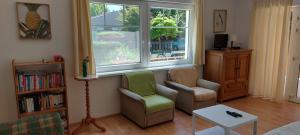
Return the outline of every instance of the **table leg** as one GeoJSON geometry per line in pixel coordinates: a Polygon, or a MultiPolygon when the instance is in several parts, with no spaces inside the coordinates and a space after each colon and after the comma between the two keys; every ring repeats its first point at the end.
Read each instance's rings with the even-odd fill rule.
{"type": "Polygon", "coordinates": [[[195,135],[196,129],[196,119],[194,114],[192,117],[192,134],[195,135]]]}
{"type": "Polygon", "coordinates": [[[224,127],[225,133],[225,135],[231,135],[231,129],[225,128],[224,127]]]}
{"type": "Polygon", "coordinates": [[[254,121],[253,126],[253,128],[252,135],[257,135],[257,121],[254,121]]]}
{"type": "Polygon", "coordinates": [[[86,118],[82,120],[82,122],[79,127],[75,129],[72,133],[72,135],[76,135],[80,129],[91,124],[97,128],[100,129],[100,132],[105,132],[105,128],[102,127],[97,124],[95,119],[91,117],[90,110],[90,104],[89,89],[89,85],[87,80],[86,82],[86,86],[85,84],[86,88],[86,118]]]}

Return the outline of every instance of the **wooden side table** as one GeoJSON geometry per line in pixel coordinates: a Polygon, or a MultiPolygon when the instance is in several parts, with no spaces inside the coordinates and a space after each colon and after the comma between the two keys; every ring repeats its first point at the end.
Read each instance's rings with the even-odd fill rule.
{"type": "Polygon", "coordinates": [[[89,87],[89,81],[96,80],[98,79],[96,75],[90,75],[86,77],[78,76],[75,77],[75,80],[80,81],[85,81],[85,85],[86,89],[85,88],[86,96],[86,118],[83,119],[79,127],[75,129],[72,133],[72,135],[78,134],[77,133],[78,131],[84,127],[87,126],[91,125],[91,124],[100,130],[99,132],[104,132],[106,131],[105,128],[102,127],[97,124],[95,119],[91,117],[90,110],[89,87]]]}

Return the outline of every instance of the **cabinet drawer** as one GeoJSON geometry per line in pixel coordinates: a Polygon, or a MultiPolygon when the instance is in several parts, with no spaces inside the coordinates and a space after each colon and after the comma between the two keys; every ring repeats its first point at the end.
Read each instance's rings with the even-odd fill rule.
{"type": "Polygon", "coordinates": [[[224,88],[225,92],[235,91],[239,91],[243,89],[246,89],[246,84],[242,82],[238,83],[229,83],[224,85],[224,88]]]}
{"type": "Polygon", "coordinates": [[[247,84],[243,82],[239,82],[241,83],[231,83],[224,85],[223,90],[223,100],[226,100],[235,98],[244,96],[248,95],[248,91],[247,84]]]}

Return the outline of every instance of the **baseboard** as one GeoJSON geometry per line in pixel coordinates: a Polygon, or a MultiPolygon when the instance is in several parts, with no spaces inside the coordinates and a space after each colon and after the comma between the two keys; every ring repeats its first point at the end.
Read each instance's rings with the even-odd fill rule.
{"type": "MultiPolygon", "coordinates": [[[[104,119],[115,116],[120,115],[122,114],[118,113],[115,113],[113,114],[112,114],[100,117],[96,118],[95,117],[96,121],[103,119],[104,119]]],[[[80,121],[78,122],[70,123],[70,127],[78,125],[82,122],[80,121]]],[[[83,119],[83,118],[82,117],[82,119],[83,119]]]]}
{"type": "Polygon", "coordinates": [[[288,99],[289,102],[291,102],[295,103],[300,104],[300,99],[296,98],[291,98],[293,99],[288,99]]]}

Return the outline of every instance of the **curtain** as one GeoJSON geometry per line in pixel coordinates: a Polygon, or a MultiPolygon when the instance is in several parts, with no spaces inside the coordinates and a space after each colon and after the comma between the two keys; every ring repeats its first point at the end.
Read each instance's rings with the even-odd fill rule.
{"type": "Polygon", "coordinates": [[[291,26],[290,39],[289,50],[289,54],[288,63],[287,65],[288,69],[286,79],[286,96],[287,96],[292,100],[297,99],[297,90],[300,91],[300,85],[298,86],[299,79],[300,59],[300,37],[300,30],[299,32],[300,24],[300,20],[298,19],[300,16],[300,7],[298,6],[296,6],[292,8],[293,12],[293,16],[291,26]]]}
{"type": "Polygon", "coordinates": [[[289,21],[290,17],[289,13],[290,7],[292,4],[292,0],[254,0],[254,8],[252,14],[252,25],[250,41],[250,48],[253,49],[252,59],[251,63],[250,80],[249,88],[252,95],[278,101],[284,99],[284,93],[285,77],[287,69],[286,65],[287,65],[288,48],[289,36],[288,37],[289,29],[289,21]]]}
{"type": "Polygon", "coordinates": [[[195,0],[195,16],[194,27],[196,31],[195,32],[194,39],[195,39],[194,43],[195,41],[194,61],[194,64],[197,65],[201,65],[205,63],[205,59],[204,61],[205,55],[205,46],[204,29],[204,0],[195,0]]]}
{"type": "Polygon", "coordinates": [[[89,10],[89,0],[72,0],[73,11],[74,33],[74,39],[75,69],[75,75],[82,75],[82,65],[83,59],[87,58],[87,56],[89,61],[88,66],[88,74],[91,75],[95,74],[95,65],[93,51],[91,35],[91,30],[89,10]]]}

